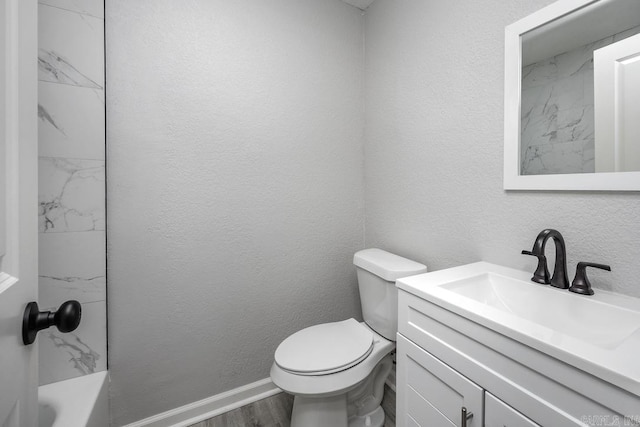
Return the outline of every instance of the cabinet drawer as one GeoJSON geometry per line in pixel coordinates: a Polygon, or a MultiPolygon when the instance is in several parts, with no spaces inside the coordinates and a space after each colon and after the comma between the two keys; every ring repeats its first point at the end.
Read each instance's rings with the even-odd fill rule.
{"type": "Polygon", "coordinates": [[[397,392],[398,403],[397,408],[398,426],[405,426],[416,425],[427,427],[439,427],[460,426],[463,406],[472,414],[467,423],[467,427],[481,427],[483,418],[483,390],[478,386],[411,342],[399,335],[397,343],[398,353],[397,368],[400,387],[397,392]]]}
{"type": "Polygon", "coordinates": [[[523,415],[494,396],[490,392],[485,392],[485,427],[542,427],[523,415]]]}
{"type": "Polygon", "coordinates": [[[406,292],[399,291],[399,333],[471,381],[489,391],[501,400],[543,426],[584,426],[585,417],[605,417],[622,419],[621,413],[636,414],[639,400],[631,395],[550,356],[535,350],[490,329],[406,292]]]}

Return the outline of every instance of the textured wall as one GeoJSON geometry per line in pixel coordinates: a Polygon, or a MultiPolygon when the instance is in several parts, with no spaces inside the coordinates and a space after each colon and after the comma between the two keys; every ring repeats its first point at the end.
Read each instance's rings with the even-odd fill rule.
{"type": "Polygon", "coordinates": [[[109,330],[112,412],[114,425],[121,425],[268,377],[275,347],[289,334],[313,324],[360,315],[355,273],[352,263],[353,252],[363,247],[363,18],[361,12],[338,0],[203,0],[184,2],[169,0],[114,0],[107,2],[106,20],[107,38],[108,214],[109,330]]]}
{"type": "Polygon", "coordinates": [[[520,254],[521,249],[530,249],[539,230],[549,227],[562,231],[567,243],[570,279],[575,272],[575,263],[582,260],[611,263],[612,273],[596,270],[589,274],[595,287],[610,289],[640,297],[640,226],[640,196],[636,193],[543,192],[503,191],[503,143],[504,27],[548,4],[552,0],[489,0],[478,2],[455,0],[378,0],[367,10],[365,28],[366,50],[365,199],[366,221],[366,246],[378,246],[427,264],[432,271],[481,260],[533,271],[537,261],[520,254]]]}
{"type": "Polygon", "coordinates": [[[105,136],[103,0],[87,0],[80,2],[65,0],[39,0],[39,109],[39,302],[41,309],[57,309],[65,300],[74,299],[82,303],[82,322],[73,333],[62,334],[53,327],[39,334],[39,380],[44,384],[104,370],[107,365],[105,233],[105,136]]]}

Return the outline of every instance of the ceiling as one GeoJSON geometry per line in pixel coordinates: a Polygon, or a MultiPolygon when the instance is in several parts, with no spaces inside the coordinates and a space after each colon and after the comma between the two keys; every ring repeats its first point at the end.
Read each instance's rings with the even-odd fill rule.
{"type": "Polygon", "coordinates": [[[364,10],[373,3],[374,0],[341,0],[346,3],[351,5],[362,10],[364,10]]]}

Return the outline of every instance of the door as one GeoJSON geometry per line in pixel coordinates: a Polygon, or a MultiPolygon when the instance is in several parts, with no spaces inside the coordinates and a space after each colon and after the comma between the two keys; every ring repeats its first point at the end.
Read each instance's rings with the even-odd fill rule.
{"type": "Polygon", "coordinates": [[[397,401],[396,424],[400,427],[418,426],[429,427],[457,427],[461,426],[476,427],[482,426],[484,405],[483,401],[484,393],[483,389],[410,341],[398,333],[397,340],[397,401]],[[463,416],[463,407],[466,411],[466,417],[463,416]]]}
{"type": "Polygon", "coordinates": [[[595,150],[596,172],[623,172],[640,171],[640,112],[640,105],[637,101],[640,97],[640,34],[627,38],[594,51],[595,150]]]}
{"type": "Polygon", "coordinates": [[[37,208],[37,0],[0,0],[0,427],[28,427],[37,425],[37,348],[33,345],[23,346],[21,333],[23,312],[27,303],[37,299],[37,208]]]}

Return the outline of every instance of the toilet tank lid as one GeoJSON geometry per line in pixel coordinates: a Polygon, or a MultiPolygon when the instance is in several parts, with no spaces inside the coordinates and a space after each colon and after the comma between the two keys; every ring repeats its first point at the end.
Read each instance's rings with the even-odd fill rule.
{"type": "Polygon", "coordinates": [[[371,248],[356,252],[354,256],[354,265],[370,272],[382,278],[387,281],[394,281],[402,277],[410,276],[427,272],[427,267],[422,264],[377,248],[371,248]]]}

